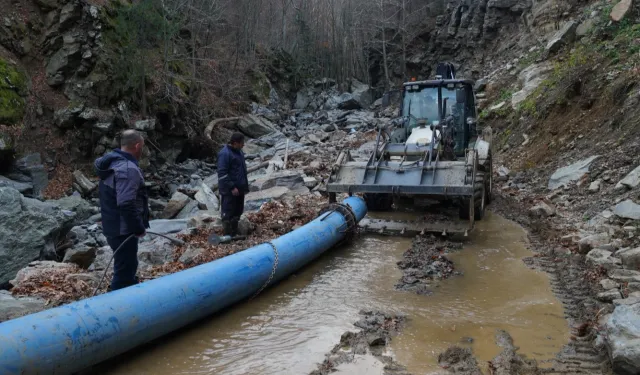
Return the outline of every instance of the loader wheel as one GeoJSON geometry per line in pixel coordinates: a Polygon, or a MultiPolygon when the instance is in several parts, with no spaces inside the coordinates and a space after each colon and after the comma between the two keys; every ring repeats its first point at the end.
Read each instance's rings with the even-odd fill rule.
{"type": "Polygon", "coordinates": [[[366,203],[368,211],[389,211],[392,207],[393,201],[393,197],[391,194],[369,193],[365,193],[363,197],[366,203]]]}
{"type": "MultiPolygon", "coordinates": [[[[474,220],[476,221],[483,220],[486,203],[486,187],[482,174],[478,174],[476,178],[474,193],[474,220]]],[[[470,216],[470,203],[471,199],[465,201],[460,205],[459,210],[459,218],[463,220],[469,220],[470,216]]]]}

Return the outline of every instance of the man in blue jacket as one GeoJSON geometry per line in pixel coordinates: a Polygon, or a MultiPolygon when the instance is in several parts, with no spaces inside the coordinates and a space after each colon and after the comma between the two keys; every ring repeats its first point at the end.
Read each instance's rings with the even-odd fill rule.
{"type": "Polygon", "coordinates": [[[244,137],[242,133],[234,133],[231,137],[229,144],[225,145],[218,155],[218,167],[217,171],[218,175],[219,191],[221,198],[221,212],[224,234],[234,236],[238,235],[238,222],[244,210],[244,195],[249,192],[249,186],[245,158],[242,149],[244,145],[244,137]]]}
{"type": "Polygon", "coordinates": [[[99,190],[103,232],[110,247],[115,251],[122,246],[114,255],[114,273],[111,285],[111,290],[121,289],[139,283],[136,275],[138,264],[137,254],[138,250],[138,238],[143,237],[149,227],[149,216],[148,199],[143,176],[138,163],[144,147],[144,140],[140,133],[134,130],[126,130],[121,134],[120,149],[116,149],[95,161],[94,165],[100,179],[99,190]]]}

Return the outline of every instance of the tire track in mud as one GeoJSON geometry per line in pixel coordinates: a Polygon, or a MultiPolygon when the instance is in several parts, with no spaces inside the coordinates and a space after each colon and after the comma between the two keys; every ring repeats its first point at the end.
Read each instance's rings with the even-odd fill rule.
{"type": "Polygon", "coordinates": [[[606,312],[601,310],[602,305],[593,297],[597,294],[590,280],[592,271],[586,266],[583,256],[573,254],[549,241],[555,234],[549,222],[542,220],[532,220],[519,203],[512,199],[497,194],[491,206],[491,210],[523,226],[527,231],[530,248],[534,255],[523,260],[527,266],[544,271],[550,276],[550,282],[553,292],[563,305],[565,318],[569,324],[572,334],[570,340],[550,363],[552,367],[541,369],[540,373],[549,374],[609,374],[611,370],[607,354],[596,342],[595,324],[599,316],[606,312]]]}

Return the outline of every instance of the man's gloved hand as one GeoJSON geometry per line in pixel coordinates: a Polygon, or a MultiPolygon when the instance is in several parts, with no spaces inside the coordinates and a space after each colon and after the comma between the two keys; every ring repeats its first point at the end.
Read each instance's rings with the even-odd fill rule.
{"type": "Polygon", "coordinates": [[[236,188],[235,187],[232,191],[233,196],[238,196],[239,194],[239,190],[236,188]]]}

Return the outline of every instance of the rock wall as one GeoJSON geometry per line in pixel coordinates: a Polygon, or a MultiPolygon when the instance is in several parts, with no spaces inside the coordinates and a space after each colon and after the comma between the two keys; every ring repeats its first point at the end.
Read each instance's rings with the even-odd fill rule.
{"type": "MultiPolygon", "coordinates": [[[[422,30],[408,43],[406,64],[408,76],[423,79],[432,78],[438,62],[449,61],[456,66],[459,77],[477,79],[496,69],[534,46],[543,44],[557,31],[562,27],[569,18],[569,14],[576,9],[580,2],[573,0],[569,1],[549,0],[542,1],[522,0],[448,0],[441,13],[431,13],[427,19],[422,19],[420,24],[410,25],[409,29],[422,30]]],[[[397,46],[401,45],[399,36],[389,44],[390,67],[394,82],[402,81],[401,53],[397,46]]],[[[383,79],[382,55],[376,50],[370,54],[371,79],[374,86],[380,86],[383,79]]]]}

